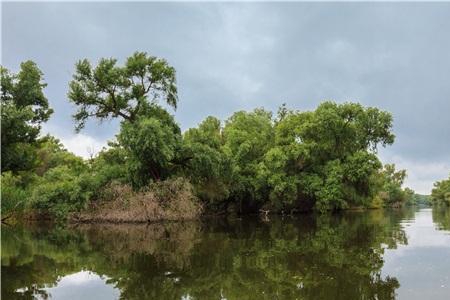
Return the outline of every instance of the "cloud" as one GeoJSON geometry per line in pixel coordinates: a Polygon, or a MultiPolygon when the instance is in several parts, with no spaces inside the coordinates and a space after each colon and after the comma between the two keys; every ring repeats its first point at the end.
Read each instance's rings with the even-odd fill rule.
{"type": "Polygon", "coordinates": [[[119,299],[120,295],[120,290],[108,282],[109,278],[105,276],[100,276],[94,272],[88,271],[82,271],[68,275],[59,278],[56,286],[44,288],[50,295],[53,299],[119,299]]]}
{"type": "Polygon", "coordinates": [[[60,139],[64,145],[66,149],[75,154],[84,158],[88,158],[92,155],[95,156],[103,147],[107,147],[106,141],[101,141],[92,137],[88,135],[82,134],[75,134],[71,136],[65,137],[60,139]]]}

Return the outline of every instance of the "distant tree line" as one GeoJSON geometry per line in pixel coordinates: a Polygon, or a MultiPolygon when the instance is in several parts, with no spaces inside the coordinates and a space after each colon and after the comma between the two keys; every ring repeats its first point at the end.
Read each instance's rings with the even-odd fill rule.
{"type": "Polygon", "coordinates": [[[110,209],[128,206],[130,199],[124,199],[123,187],[129,187],[133,192],[124,193],[140,199],[132,203],[153,209],[152,214],[162,216],[149,201],[162,210],[170,206],[168,194],[184,195],[189,205],[171,205],[183,208],[176,212],[180,215],[204,212],[257,212],[261,209],[273,212],[293,212],[301,210],[316,210],[320,212],[358,207],[401,206],[415,194],[401,188],[407,173],[403,170],[397,171],[394,165],[382,165],[377,155],[377,148],[393,144],[394,140],[392,115],[388,112],[354,103],[323,102],[314,111],[296,111],[282,105],[276,114],[261,108],[250,111],[237,111],[224,122],[210,115],[196,127],[183,132],[168,110],[177,108],[178,100],[175,70],[165,60],[137,51],[121,67],[115,58],[101,59],[96,66],[85,59],[76,63],[73,79],[69,84],[68,99],[78,107],[74,117],[76,131],[82,130],[88,119],[105,120],[118,117],[121,121],[120,130],[113,141],[93,158],[85,160],[67,151],[59,140],[49,135],[40,136],[41,124],[47,121],[53,112],[44,93],[43,74],[32,60],[22,63],[17,75],[1,67],[1,108],[2,218],[7,218],[19,212],[26,214],[32,212],[62,219],[75,212],[88,212],[104,204],[110,209]],[[119,197],[125,206],[112,205],[119,197]]]}

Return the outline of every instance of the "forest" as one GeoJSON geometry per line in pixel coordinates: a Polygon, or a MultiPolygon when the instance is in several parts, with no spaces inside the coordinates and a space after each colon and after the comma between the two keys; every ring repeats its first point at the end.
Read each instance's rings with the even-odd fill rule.
{"type": "MultiPolygon", "coordinates": [[[[41,125],[49,120],[53,112],[45,95],[46,83],[42,72],[33,61],[24,61],[16,74],[1,66],[1,200],[2,221],[25,218],[65,220],[84,222],[146,222],[160,220],[192,219],[211,214],[279,213],[288,214],[304,211],[326,212],[347,209],[393,207],[428,202],[427,197],[415,194],[411,189],[402,187],[406,174],[406,170],[397,170],[393,164],[383,164],[377,156],[377,149],[394,144],[393,117],[389,112],[352,102],[340,103],[325,100],[313,111],[302,111],[289,108],[283,103],[275,113],[258,107],[251,111],[237,111],[224,121],[210,115],[196,127],[183,132],[172,114],[179,104],[175,69],[165,60],[142,52],[134,52],[121,66],[115,58],[102,58],[95,64],[86,59],[76,62],[72,80],[68,84],[67,98],[78,108],[73,117],[76,132],[82,131],[88,120],[102,121],[119,118],[120,130],[104,149],[87,160],[70,153],[56,137],[41,134],[41,125]]],[[[432,196],[433,203],[450,203],[450,178],[435,184],[432,196]]]]}

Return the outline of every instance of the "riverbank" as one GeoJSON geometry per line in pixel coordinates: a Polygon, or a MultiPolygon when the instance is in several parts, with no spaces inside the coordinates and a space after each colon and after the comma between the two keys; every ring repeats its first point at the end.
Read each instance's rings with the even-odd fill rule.
{"type": "MultiPolygon", "coordinates": [[[[313,215],[315,210],[293,210],[288,212],[282,211],[271,211],[273,212],[261,211],[241,214],[234,212],[229,212],[225,211],[219,212],[206,212],[202,211],[196,213],[190,209],[184,210],[176,209],[178,210],[163,211],[156,209],[149,209],[150,205],[145,205],[141,208],[131,205],[118,210],[109,205],[101,208],[97,207],[94,211],[90,212],[85,211],[71,214],[67,220],[69,224],[101,224],[105,225],[112,224],[139,224],[182,221],[199,220],[206,220],[225,217],[232,217],[241,218],[247,216],[258,216],[265,220],[271,217],[276,217],[306,215],[313,215]],[[184,211],[189,211],[190,213],[184,215],[184,211]]],[[[392,206],[390,207],[352,207],[340,210],[340,212],[363,212],[390,209],[398,210],[403,208],[403,206],[392,206]]]]}
{"type": "MultiPolygon", "coordinates": [[[[199,204],[197,198],[193,201],[180,201],[181,198],[173,196],[169,199],[164,207],[160,204],[162,200],[157,200],[155,196],[151,193],[145,194],[139,193],[139,196],[129,197],[119,197],[114,200],[110,201],[91,204],[87,209],[79,212],[70,213],[65,222],[69,224],[100,224],[104,225],[113,224],[143,224],[167,222],[206,220],[224,217],[232,217],[241,218],[247,216],[260,216],[264,221],[270,217],[306,215],[315,215],[314,209],[304,210],[293,209],[289,211],[263,210],[262,209],[252,212],[241,213],[226,210],[218,212],[205,211],[203,207],[199,204]]],[[[52,223],[58,220],[46,213],[41,213],[37,211],[29,211],[31,212],[10,218],[11,224],[18,223],[24,223],[47,222],[52,223]]],[[[339,210],[339,212],[357,212],[380,211],[388,209],[400,210],[405,206],[394,205],[386,207],[367,207],[357,206],[339,210]]],[[[411,206],[421,208],[429,208],[432,206],[411,206]]],[[[8,220],[3,224],[10,224],[8,220]]]]}
{"type": "Polygon", "coordinates": [[[203,213],[203,208],[199,200],[194,194],[192,190],[192,186],[187,181],[180,178],[170,181],[159,182],[152,185],[150,189],[144,190],[137,192],[127,185],[113,185],[109,186],[103,198],[114,200],[102,200],[95,202],[91,202],[87,208],[80,212],[76,212],[69,215],[68,222],[89,223],[145,223],[166,220],[170,221],[177,220],[197,219],[203,213]]]}

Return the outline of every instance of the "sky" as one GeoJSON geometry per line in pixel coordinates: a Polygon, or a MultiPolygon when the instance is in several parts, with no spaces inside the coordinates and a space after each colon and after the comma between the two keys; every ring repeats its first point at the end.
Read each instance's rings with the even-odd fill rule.
{"type": "Polygon", "coordinates": [[[152,55],[164,58],[176,69],[179,94],[179,103],[177,111],[172,111],[183,130],[195,126],[210,114],[225,120],[236,110],[250,110],[261,107],[274,111],[284,102],[292,109],[311,110],[324,100],[340,102],[353,101],[389,111],[394,115],[395,144],[379,151],[383,163],[393,163],[409,172],[406,185],[421,193],[430,193],[434,181],[448,177],[450,168],[450,3],[183,3],[123,3],[1,2],[1,64],[13,71],[17,71],[21,62],[30,59],[36,62],[43,72],[47,86],[45,93],[55,112],[42,130],[58,137],[70,151],[85,157],[93,150],[98,151],[119,132],[118,121],[92,122],[80,133],[76,134],[71,116],[77,110],[67,99],[68,86],[77,60],[87,58],[95,64],[101,57],[115,57],[121,63],[135,51],[145,51],[152,55]]]}

